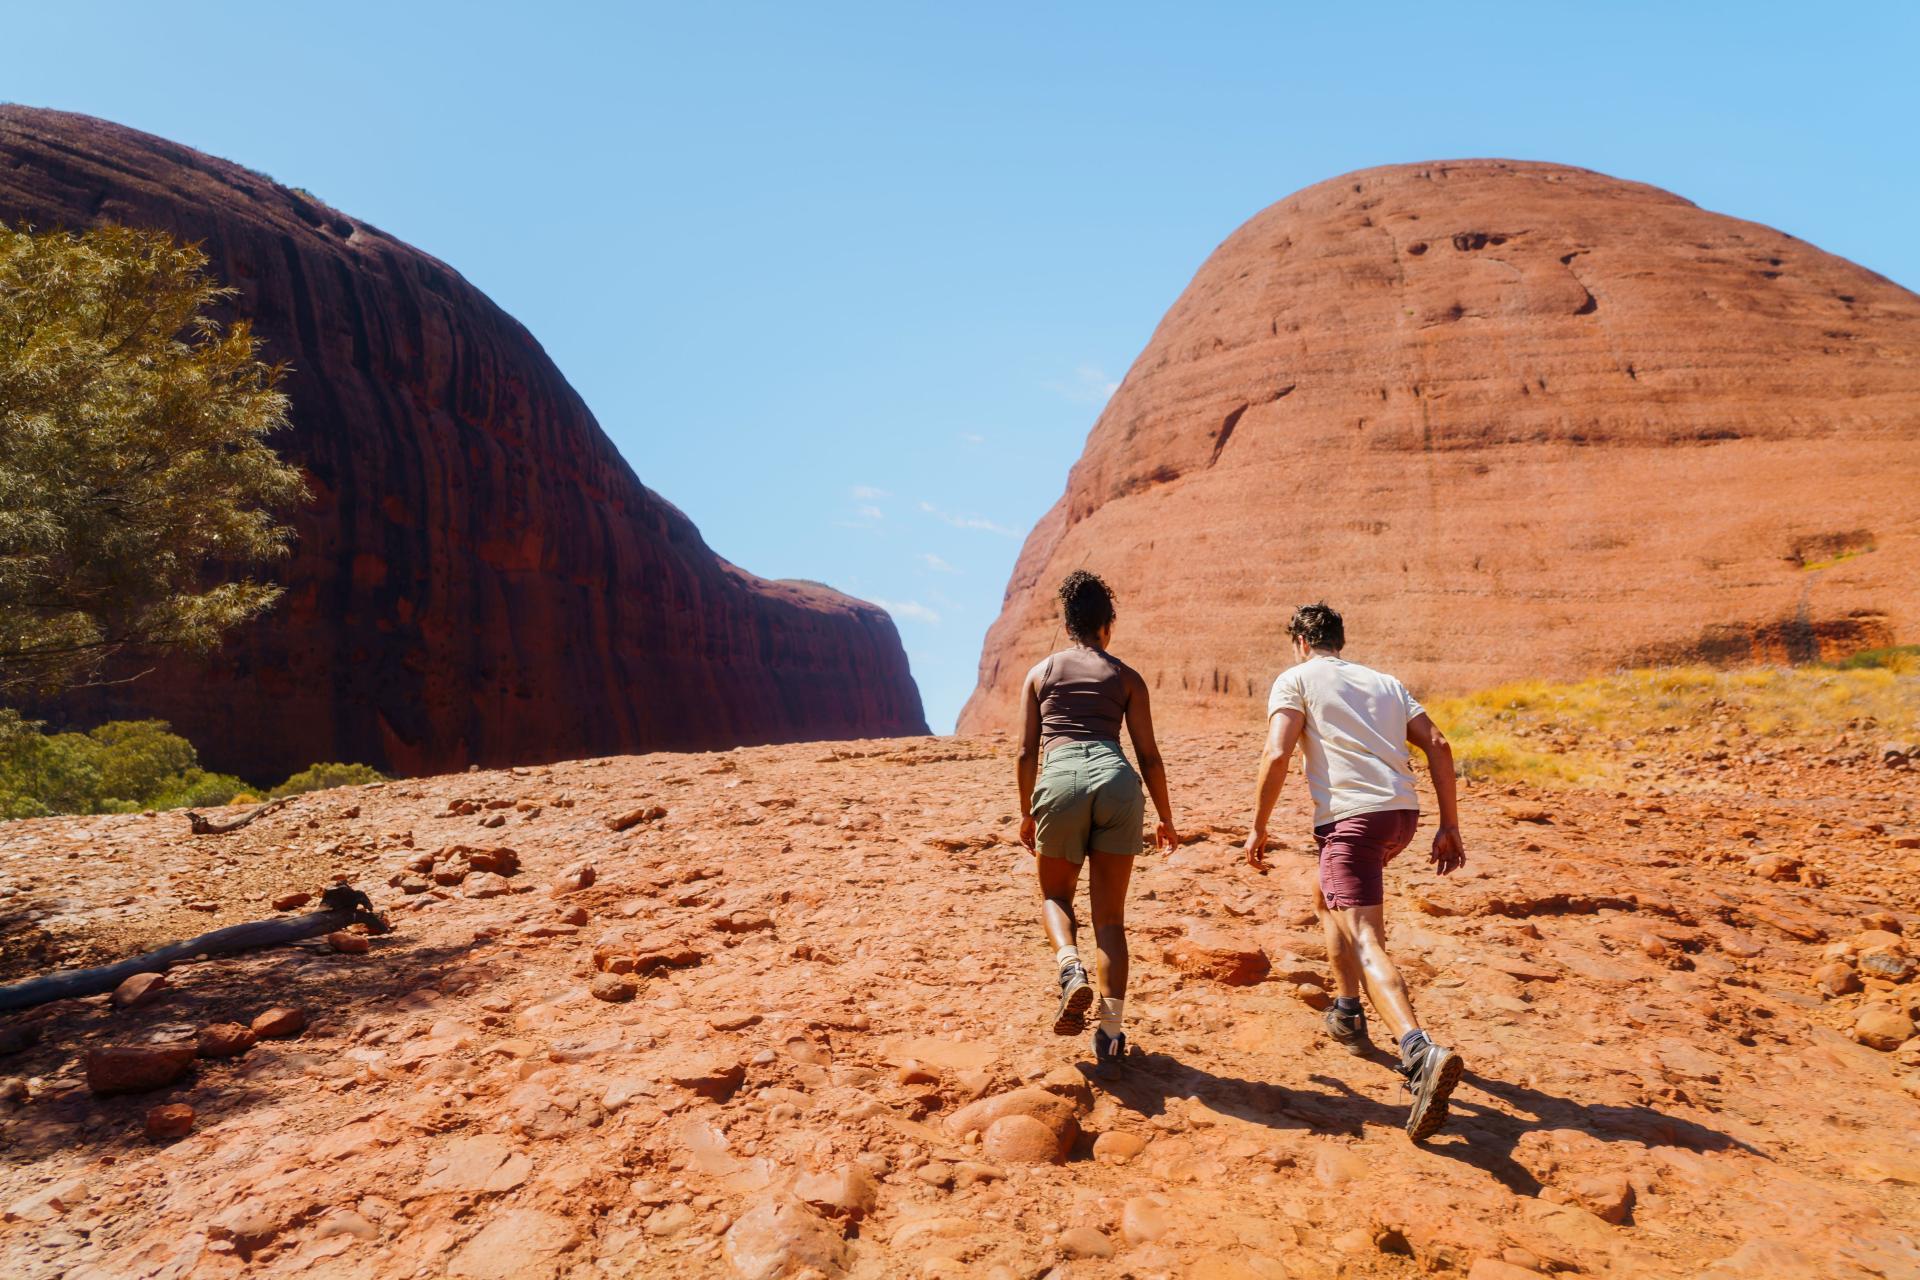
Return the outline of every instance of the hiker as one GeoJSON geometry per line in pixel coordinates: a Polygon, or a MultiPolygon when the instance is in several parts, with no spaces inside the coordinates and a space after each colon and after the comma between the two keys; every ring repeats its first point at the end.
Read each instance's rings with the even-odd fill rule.
{"type": "Polygon", "coordinates": [[[1407,743],[1420,747],[1428,762],[1439,808],[1439,822],[1429,857],[1439,874],[1448,875],[1466,862],[1457,811],[1454,764],[1449,742],[1397,678],[1343,659],[1344,620],[1325,602],[1297,608],[1288,626],[1296,664],[1275,679],[1268,705],[1268,733],[1259,768],[1255,818],[1245,844],[1247,862],[1264,874],[1268,821],[1284,784],[1293,747],[1302,742],[1320,860],[1315,900],[1339,994],[1324,1016],[1329,1035],[1352,1053],[1365,1056],[1372,1048],[1359,996],[1363,983],[1373,1007],[1398,1042],[1401,1072],[1413,1099],[1405,1130],[1417,1142],[1431,1136],[1446,1119],[1448,1100],[1465,1066],[1459,1054],[1431,1041],[1417,1021],[1405,984],[1387,952],[1383,908],[1383,867],[1412,841],[1420,813],[1407,743]]]}
{"type": "Polygon", "coordinates": [[[1111,1080],[1123,1073],[1126,1047],[1122,1016],[1130,961],[1125,929],[1125,902],[1135,857],[1143,848],[1142,774],[1158,814],[1155,843],[1170,849],[1178,846],[1163,764],[1152,727],[1147,684],[1134,670],[1108,652],[1116,616],[1111,591],[1098,575],[1077,569],[1059,587],[1065,629],[1073,643],[1032,668],[1024,684],[1021,746],[1017,765],[1022,843],[1036,852],[1044,929],[1056,951],[1058,1004],[1052,1025],[1056,1035],[1081,1034],[1097,988],[1101,1009],[1093,1040],[1096,1076],[1111,1080]],[[1076,888],[1082,862],[1087,863],[1096,971],[1091,986],[1077,948],[1076,888]],[[1117,740],[1123,720],[1133,743],[1138,772],[1128,762],[1117,740]]]}

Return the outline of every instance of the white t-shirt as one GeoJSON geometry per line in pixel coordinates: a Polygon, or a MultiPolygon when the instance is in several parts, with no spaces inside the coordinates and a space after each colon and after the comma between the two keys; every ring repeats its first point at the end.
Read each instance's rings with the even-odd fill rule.
{"type": "Polygon", "coordinates": [[[1316,827],[1363,813],[1419,809],[1406,737],[1407,725],[1425,711],[1402,683],[1391,675],[1334,657],[1318,655],[1283,672],[1273,685],[1268,704],[1268,718],[1282,710],[1297,710],[1306,716],[1302,741],[1307,781],[1314,804],[1316,827]]]}

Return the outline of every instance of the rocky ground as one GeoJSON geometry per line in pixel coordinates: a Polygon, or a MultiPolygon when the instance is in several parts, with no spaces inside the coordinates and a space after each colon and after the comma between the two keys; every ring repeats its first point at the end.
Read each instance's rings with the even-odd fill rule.
{"type": "Polygon", "coordinates": [[[1470,1063],[1446,1130],[1423,1148],[1405,1138],[1400,1083],[1385,1056],[1357,1060],[1321,1038],[1325,967],[1308,906],[1304,799],[1296,780],[1282,806],[1288,845],[1265,878],[1237,861],[1252,776],[1252,738],[1188,737],[1168,744],[1185,847],[1142,862],[1135,881],[1131,1072],[1111,1089],[1085,1077],[1085,1043],[1054,1038],[1030,857],[1015,843],[1011,753],[1004,739],[914,739],[594,760],[316,793],[230,836],[190,836],[184,815],[49,819],[0,826],[0,978],[120,957],[221,925],[274,915],[273,900],[345,878],[370,893],[395,931],[178,966],[163,985],[0,1017],[0,1273],[15,1277],[419,1276],[1296,1277],[1457,1273],[1492,1280],[1556,1271],[1621,1277],[1920,1275],[1920,1038],[1920,786],[1872,749],[1633,744],[1623,790],[1550,792],[1484,781],[1466,789],[1467,870],[1441,881],[1412,852],[1389,875],[1393,943],[1429,1025],[1470,1063]]]}

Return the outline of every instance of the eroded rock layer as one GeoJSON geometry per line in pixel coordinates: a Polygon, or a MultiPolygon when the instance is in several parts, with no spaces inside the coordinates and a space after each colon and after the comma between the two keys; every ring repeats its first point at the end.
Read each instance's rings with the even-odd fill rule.
{"type": "Polygon", "coordinates": [[[141,681],[77,694],[50,710],[83,722],[135,715],[163,716],[195,742],[210,765],[269,781],[317,760],[350,759],[406,773],[657,748],[925,732],[921,705],[893,624],[883,610],[816,584],[758,579],[715,556],[683,514],[641,483],[531,335],[445,264],[266,176],[145,134],[80,115],[0,106],[0,218],[47,228],[110,222],[161,228],[204,245],[219,278],[239,291],[233,308],[253,321],[269,359],[288,363],[294,426],[275,445],[306,469],[315,501],[295,516],[295,554],[276,570],[288,594],[267,618],[238,632],[212,661],[166,661],[141,681]]]}
{"type": "Polygon", "coordinates": [[[963,732],[1007,723],[1027,667],[1060,642],[1052,589],[1075,566],[1102,571],[1121,595],[1117,650],[1151,679],[1162,719],[1190,724],[1255,717],[1285,656],[1283,625],[1293,604],[1323,596],[1346,611],[1354,657],[1395,667],[1420,689],[1461,689],[1535,675],[1565,678],[1629,663],[1814,659],[1915,639],[1920,610],[1920,298],[1872,272],[1776,230],[1713,213],[1652,187],[1558,165],[1485,160],[1368,169],[1306,189],[1253,217],[1214,253],[1170,311],[1095,425],[1062,498],[1030,534],[983,652],[979,686],[959,721],[963,732]]]}

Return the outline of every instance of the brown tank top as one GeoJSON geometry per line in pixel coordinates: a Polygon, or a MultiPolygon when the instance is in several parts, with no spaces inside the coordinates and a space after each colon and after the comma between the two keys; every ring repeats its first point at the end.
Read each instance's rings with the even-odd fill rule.
{"type": "Polygon", "coordinates": [[[1103,651],[1078,647],[1052,654],[1042,666],[1037,686],[1040,704],[1043,753],[1064,742],[1118,741],[1128,701],[1130,667],[1103,651]]]}

